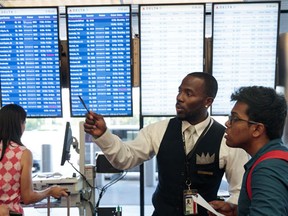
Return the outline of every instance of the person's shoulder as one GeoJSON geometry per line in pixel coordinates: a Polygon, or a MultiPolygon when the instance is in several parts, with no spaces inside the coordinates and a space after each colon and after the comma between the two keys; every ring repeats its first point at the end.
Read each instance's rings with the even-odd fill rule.
{"type": "Polygon", "coordinates": [[[168,125],[168,124],[171,119],[172,118],[165,118],[167,119],[162,119],[155,122],[153,122],[147,125],[146,127],[156,127],[161,126],[168,125]]]}
{"type": "Polygon", "coordinates": [[[210,117],[212,121],[212,124],[216,125],[218,128],[225,129],[226,127],[222,124],[216,120],[214,118],[210,117]]]}
{"type": "Polygon", "coordinates": [[[261,179],[262,180],[265,178],[270,179],[277,178],[278,180],[286,182],[287,185],[288,171],[287,173],[288,165],[288,161],[286,160],[274,158],[270,158],[266,160],[264,160],[262,161],[255,166],[253,173],[253,175],[259,176],[261,179]]]}
{"type": "Polygon", "coordinates": [[[167,127],[170,120],[168,117],[167,119],[163,119],[156,121],[158,122],[153,122],[149,124],[143,128],[142,127],[142,131],[144,131],[148,133],[155,133],[156,131],[158,132],[163,130],[164,131],[165,131],[167,127]]]}
{"type": "Polygon", "coordinates": [[[287,170],[288,166],[288,155],[287,148],[284,146],[277,146],[276,148],[267,150],[263,153],[259,155],[254,159],[255,163],[257,163],[257,166],[255,166],[255,170],[263,169],[266,170],[270,170],[273,174],[277,169],[277,172],[281,172],[281,170],[284,170],[286,177],[288,174],[287,170]],[[279,155],[278,151],[280,151],[286,154],[287,155],[281,155],[280,153],[281,156],[285,156],[285,158],[279,158],[279,155]],[[278,152],[273,152],[276,151],[278,152]]]}
{"type": "MultiPolygon", "coordinates": [[[[284,165],[287,169],[288,165],[288,153],[287,151],[283,151],[287,153],[287,157],[283,158],[278,158],[275,156],[276,157],[270,156],[269,158],[262,160],[259,164],[260,166],[258,167],[267,167],[268,165],[268,168],[272,168],[274,166],[276,168],[280,166],[281,164],[282,168],[284,165]]],[[[288,172],[287,173],[288,175],[288,172]]]]}
{"type": "Polygon", "coordinates": [[[30,157],[28,156],[32,157],[32,153],[31,150],[25,147],[24,149],[23,147],[23,156],[25,156],[30,157]]]}

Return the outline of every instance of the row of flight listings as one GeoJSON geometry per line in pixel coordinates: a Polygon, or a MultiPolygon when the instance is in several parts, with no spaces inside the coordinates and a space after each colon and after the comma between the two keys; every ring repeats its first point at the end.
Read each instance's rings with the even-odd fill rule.
{"type": "MultiPolygon", "coordinates": [[[[132,116],[132,68],[132,32],[131,5],[109,5],[105,6],[67,6],[66,11],[68,63],[69,90],[71,117],[83,117],[86,111],[79,99],[79,95],[89,108],[105,116],[132,116]]],[[[17,103],[25,108],[29,117],[63,117],[60,63],[59,16],[58,7],[35,7],[15,8],[0,8],[0,48],[1,104],[17,103]]],[[[140,98],[142,116],[153,116],[174,115],[175,96],[181,79],[191,71],[204,71],[205,9],[205,4],[179,4],[159,5],[139,5],[140,61],[141,87],[140,98]]],[[[212,73],[217,79],[221,87],[212,109],[212,114],[219,115],[226,115],[230,111],[229,93],[239,86],[253,84],[269,86],[275,86],[275,77],[280,4],[276,2],[233,2],[231,3],[214,3],[212,15],[213,46],[212,50],[212,73]]]]}

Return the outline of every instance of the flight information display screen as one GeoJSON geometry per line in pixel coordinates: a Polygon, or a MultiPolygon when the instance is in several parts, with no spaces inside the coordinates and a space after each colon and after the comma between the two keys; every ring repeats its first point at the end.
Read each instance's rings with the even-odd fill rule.
{"type": "Polygon", "coordinates": [[[205,4],[177,4],[159,5],[139,5],[140,23],[140,53],[141,87],[141,111],[143,116],[170,116],[176,114],[175,107],[178,90],[182,80],[188,73],[195,72],[203,72],[204,66],[205,18],[205,4]]]}
{"type": "Polygon", "coordinates": [[[58,11],[58,7],[48,7],[46,8],[0,8],[0,62],[1,106],[12,103],[21,105],[27,112],[27,117],[62,117],[62,102],[60,76],[59,49],[59,34],[58,11]]]}
{"type": "Polygon", "coordinates": [[[111,5],[107,6],[70,6],[66,7],[66,11],[69,65],[70,69],[70,90],[71,112],[72,117],[83,117],[87,112],[79,99],[80,95],[89,109],[102,115],[107,116],[132,116],[132,94],[131,61],[131,5],[126,5],[114,6],[111,5]]]}
{"type": "Polygon", "coordinates": [[[218,93],[216,98],[212,105],[211,115],[229,115],[233,105],[230,101],[230,97],[233,92],[241,86],[261,85],[274,88],[276,81],[277,50],[277,46],[279,27],[279,2],[244,2],[240,3],[213,3],[213,20],[212,24],[213,30],[212,45],[212,72],[218,82],[218,93]]]}

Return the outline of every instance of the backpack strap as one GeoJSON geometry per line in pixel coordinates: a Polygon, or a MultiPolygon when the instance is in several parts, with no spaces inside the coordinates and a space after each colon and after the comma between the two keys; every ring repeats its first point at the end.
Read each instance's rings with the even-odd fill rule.
{"type": "Polygon", "coordinates": [[[262,161],[268,159],[280,159],[288,161],[288,152],[280,150],[274,150],[269,152],[268,152],[264,154],[256,160],[254,164],[252,166],[248,174],[246,182],[246,187],[249,199],[251,200],[252,196],[252,190],[251,185],[252,177],[252,173],[254,169],[257,165],[258,164],[262,161]]]}

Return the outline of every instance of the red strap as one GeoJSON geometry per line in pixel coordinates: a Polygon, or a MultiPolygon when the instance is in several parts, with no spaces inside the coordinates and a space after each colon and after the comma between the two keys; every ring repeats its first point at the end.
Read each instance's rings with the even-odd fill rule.
{"type": "Polygon", "coordinates": [[[251,200],[252,196],[252,190],[251,185],[252,177],[252,173],[256,165],[260,163],[262,161],[268,159],[282,159],[288,161],[288,152],[280,150],[273,150],[275,151],[271,151],[264,154],[259,158],[256,161],[252,166],[248,174],[246,182],[246,187],[249,199],[251,200]]]}

